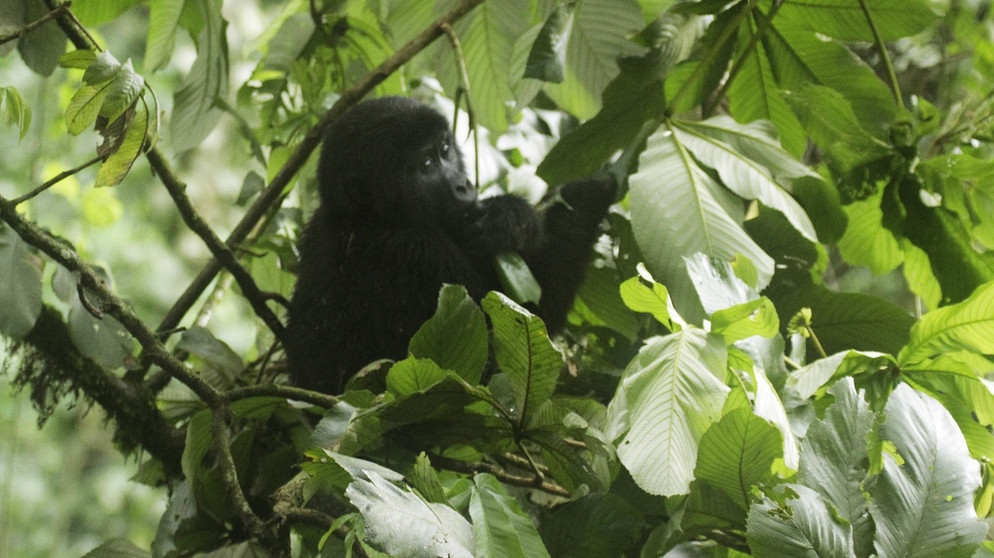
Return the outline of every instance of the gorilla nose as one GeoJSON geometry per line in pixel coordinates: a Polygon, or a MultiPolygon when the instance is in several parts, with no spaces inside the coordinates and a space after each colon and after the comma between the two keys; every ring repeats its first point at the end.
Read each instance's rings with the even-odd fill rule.
{"type": "Polygon", "coordinates": [[[474,201],[476,198],[476,188],[468,181],[461,184],[453,185],[453,194],[456,199],[462,201],[474,201]]]}

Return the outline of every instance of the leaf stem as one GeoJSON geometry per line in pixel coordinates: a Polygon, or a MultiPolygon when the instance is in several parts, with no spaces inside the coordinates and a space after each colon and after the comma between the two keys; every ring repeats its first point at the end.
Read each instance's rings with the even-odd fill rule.
{"type": "Polygon", "coordinates": [[[878,49],[884,64],[892,89],[896,101],[899,106],[906,110],[897,77],[894,69],[893,64],[887,51],[885,43],[875,22],[866,0],[859,0],[859,4],[863,12],[874,38],[874,42],[878,49]]]}

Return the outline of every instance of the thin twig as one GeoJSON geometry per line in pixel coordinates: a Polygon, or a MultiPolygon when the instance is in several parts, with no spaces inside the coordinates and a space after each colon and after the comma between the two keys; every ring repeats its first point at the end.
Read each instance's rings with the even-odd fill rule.
{"type": "Polygon", "coordinates": [[[28,23],[16,31],[10,34],[0,36],[0,45],[19,38],[42,26],[54,18],[60,15],[67,10],[71,2],[68,1],[53,8],[47,13],[38,19],[28,23]]]}
{"type": "Polygon", "coordinates": [[[453,471],[473,474],[482,472],[491,474],[502,482],[507,484],[537,489],[549,494],[566,498],[570,498],[570,492],[558,484],[544,480],[540,476],[532,475],[516,475],[508,472],[499,466],[484,462],[467,462],[453,459],[434,454],[430,456],[430,461],[434,464],[453,471]]]}
{"type": "Polygon", "coordinates": [[[26,194],[16,198],[9,200],[15,207],[39,195],[59,182],[82,171],[83,170],[101,161],[102,157],[98,156],[76,167],[60,173],[26,194]]]}
{"type": "Polygon", "coordinates": [[[233,389],[223,393],[226,401],[231,402],[252,397],[272,396],[305,402],[322,408],[329,409],[337,405],[339,401],[336,397],[300,388],[290,386],[273,384],[262,384],[233,389]]]}

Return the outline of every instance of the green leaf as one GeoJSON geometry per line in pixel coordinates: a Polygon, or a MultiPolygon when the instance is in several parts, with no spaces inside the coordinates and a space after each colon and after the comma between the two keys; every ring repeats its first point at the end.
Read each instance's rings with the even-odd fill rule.
{"type": "Polygon", "coordinates": [[[389,482],[377,473],[367,471],[368,480],[359,478],[350,484],[346,491],[346,496],[359,510],[365,520],[365,539],[376,548],[398,558],[412,558],[424,556],[447,556],[465,558],[473,558],[473,527],[457,512],[447,505],[426,502],[413,493],[389,482]]]}
{"type": "Polygon", "coordinates": [[[800,205],[774,180],[774,176],[808,176],[811,172],[788,156],[767,133],[763,125],[741,126],[727,117],[716,117],[700,123],[687,124],[679,123],[675,128],[676,138],[703,164],[716,170],[722,181],[728,188],[742,198],[759,201],[768,207],[780,212],[804,237],[813,242],[818,241],[813,225],[800,205]],[[729,144],[717,138],[723,138],[733,142],[729,144]]]}
{"type": "Polygon", "coordinates": [[[790,92],[786,98],[813,140],[835,164],[845,171],[851,170],[856,167],[891,155],[891,149],[889,145],[878,139],[865,130],[853,108],[852,102],[836,89],[818,85],[808,85],[790,92]]]}
{"type": "Polygon", "coordinates": [[[107,95],[100,111],[100,115],[111,122],[115,120],[127,110],[131,108],[142,93],[144,86],[144,78],[135,72],[129,58],[114,74],[107,95]]]}
{"type": "MultiPolygon", "coordinates": [[[[899,185],[899,196],[901,207],[905,212],[902,231],[907,238],[927,254],[933,273],[940,283],[943,297],[943,303],[962,301],[983,284],[994,280],[994,255],[990,251],[978,252],[975,241],[961,219],[944,207],[934,207],[923,204],[923,195],[930,193],[924,189],[915,176],[909,176],[899,185]]],[[[967,183],[984,180],[982,176],[976,176],[967,183]]]]}
{"type": "Polygon", "coordinates": [[[775,309],[771,301],[765,297],[756,300],[721,310],[712,315],[712,331],[725,337],[727,343],[731,343],[757,335],[768,338],[779,334],[779,320],[775,309]]]}
{"type": "Polygon", "coordinates": [[[782,503],[768,497],[750,507],[746,532],[749,548],[756,556],[789,556],[793,558],[816,558],[826,556],[855,558],[851,528],[837,520],[829,506],[809,487],[786,483],[782,488],[785,492],[782,503]]]}
{"type": "Polygon", "coordinates": [[[455,285],[444,285],[440,292],[437,309],[434,315],[422,325],[412,338],[409,345],[409,353],[415,357],[433,360],[441,368],[454,371],[470,384],[479,384],[488,356],[488,331],[483,313],[477,305],[468,295],[464,287],[455,285]]]}
{"type": "Polygon", "coordinates": [[[503,558],[540,558],[550,556],[535,527],[516,499],[512,498],[496,478],[488,474],[476,474],[474,478],[474,487],[470,501],[469,510],[473,523],[473,531],[475,535],[475,556],[499,556],[503,558]]]}
{"type": "Polygon", "coordinates": [[[84,555],[83,558],[151,558],[151,552],[139,548],[126,539],[113,539],[103,543],[84,555]]]}
{"type": "Polygon", "coordinates": [[[30,106],[26,105],[22,95],[16,88],[10,86],[8,87],[0,87],[0,118],[9,125],[16,126],[20,132],[19,139],[23,140],[30,126],[31,118],[31,111],[30,106]]]}
{"type": "Polygon", "coordinates": [[[772,469],[774,461],[782,456],[782,440],[778,430],[747,408],[739,408],[723,417],[706,431],[701,439],[694,473],[696,478],[718,489],[730,498],[740,509],[747,510],[751,499],[751,494],[754,486],[766,484],[774,480],[772,469]]]}
{"type": "Polygon", "coordinates": [[[603,91],[602,109],[592,118],[563,136],[547,155],[535,172],[550,184],[559,184],[589,176],[597,172],[619,149],[636,152],[642,148],[637,144],[646,122],[657,118],[665,111],[666,105],[662,77],[676,62],[684,58],[691,51],[699,30],[698,20],[692,18],[681,18],[664,15],[661,20],[660,45],[661,53],[654,53],[640,59],[624,59],[619,61],[620,72],[603,91]]]}
{"type": "Polygon", "coordinates": [[[937,20],[937,16],[924,0],[812,0],[801,3],[785,3],[776,16],[783,22],[829,36],[848,41],[874,41],[873,28],[867,18],[872,19],[872,24],[880,34],[882,40],[889,41],[919,33],[937,20]]]}
{"type": "Polygon", "coordinates": [[[505,373],[509,381],[517,403],[516,414],[524,424],[528,422],[532,413],[537,412],[540,406],[553,395],[559,375],[563,366],[563,356],[551,342],[542,321],[519,306],[500,292],[491,292],[483,299],[483,308],[490,317],[492,324],[496,359],[501,371],[505,373]]]}
{"type": "Polygon", "coordinates": [[[702,45],[695,58],[682,62],[667,76],[665,87],[666,97],[669,101],[669,110],[673,113],[684,112],[710,101],[714,92],[719,89],[721,81],[727,74],[736,42],[737,27],[731,25],[740,23],[745,6],[744,4],[738,3],[720,13],[708,27],[701,41],[702,45]]]}
{"type": "Polygon", "coordinates": [[[578,294],[577,307],[584,308],[583,318],[587,321],[596,324],[602,324],[634,341],[638,335],[639,323],[639,317],[625,304],[619,290],[619,277],[618,270],[605,267],[590,267],[587,271],[578,294]]]}
{"type": "Polygon", "coordinates": [[[676,136],[664,127],[650,137],[645,150],[640,157],[638,172],[630,177],[630,201],[633,229],[649,270],[667,286],[675,305],[685,316],[694,311],[696,299],[693,285],[686,273],[683,258],[699,252],[714,258],[730,261],[740,254],[750,259],[757,268],[760,288],[765,288],[773,274],[773,261],[743,230],[741,223],[744,216],[742,200],[716,182],[695,160],[676,136]]]}
{"type": "Polygon", "coordinates": [[[144,105],[139,103],[133,107],[132,112],[122,115],[119,119],[125,127],[122,138],[118,145],[116,140],[120,131],[110,127],[103,132],[107,137],[107,143],[113,145],[117,144],[115,149],[105,160],[98,171],[95,186],[113,186],[118,184],[123,180],[142,151],[149,131],[148,113],[144,105]],[[114,130],[113,134],[109,132],[110,128],[114,130]]]}
{"type": "Polygon", "coordinates": [[[0,223],[0,333],[12,340],[19,340],[29,333],[40,315],[42,307],[42,277],[43,261],[31,251],[28,247],[10,227],[0,223]]]}
{"type": "Polygon", "coordinates": [[[198,326],[193,326],[184,332],[177,346],[177,350],[182,350],[198,357],[201,361],[204,369],[223,378],[226,385],[233,385],[238,377],[245,367],[241,357],[226,344],[218,339],[208,329],[198,326]]]}
{"type": "Polygon", "coordinates": [[[74,0],[72,7],[74,15],[79,18],[81,22],[88,26],[95,26],[109,21],[117,17],[140,2],[140,0],[74,0]]]}
{"type": "Polygon", "coordinates": [[[939,401],[955,420],[963,435],[973,458],[987,462],[994,459],[994,439],[988,429],[994,424],[994,393],[990,384],[977,374],[994,369],[994,363],[980,355],[959,354],[942,357],[924,364],[928,369],[902,370],[903,375],[912,386],[939,401]]]}
{"type": "Polygon", "coordinates": [[[495,262],[498,276],[501,286],[501,291],[507,293],[512,299],[521,304],[536,303],[540,301],[542,292],[541,287],[524,260],[517,252],[501,252],[497,257],[495,262]]]}
{"type": "Polygon", "coordinates": [[[908,343],[909,335],[914,319],[904,310],[891,303],[875,297],[859,293],[842,293],[831,291],[821,285],[809,285],[794,290],[776,303],[782,322],[791,318],[803,307],[811,308],[813,316],[812,327],[826,353],[830,354],[851,349],[886,352],[895,355],[908,343]]]}
{"type": "Polygon", "coordinates": [[[563,7],[559,6],[555,8],[546,20],[534,42],[528,57],[524,75],[525,78],[532,78],[553,83],[561,83],[564,79],[566,51],[565,33],[568,31],[563,7]]]}
{"type": "Polygon", "coordinates": [[[649,339],[629,365],[608,408],[607,432],[616,445],[619,458],[639,486],[650,494],[670,496],[687,493],[690,488],[699,442],[705,431],[718,419],[729,389],[719,378],[724,376],[726,353],[724,341],[697,328],[688,328],[678,333],[649,339]]]}
{"type": "MultiPolygon", "coordinates": [[[[625,304],[634,311],[649,313],[658,321],[672,331],[679,329],[671,317],[677,312],[672,307],[666,287],[660,283],[656,282],[642,264],[638,264],[639,275],[626,280],[620,287],[620,294],[625,304]]],[[[676,323],[682,323],[681,319],[676,323]]]]}
{"type": "Polygon", "coordinates": [[[645,525],[642,514],[624,499],[611,493],[594,493],[557,507],[541,521],[539,531],[546,546],[552,556],[579,558],[599,558],[624,555],[639,538],[641,530],[645,525]]]}
{"type": "MultiPolygon", "coordinates": [[[[62,267],[58,267],[53,278],[53,290],[57,281],[69,286],[62,288],[69,293],[65,300],[70,304],[67,321],[70,337],[77,348],[84,355],[105,367],[113,369],[134,364],[133,358],[134,342],[131,336],[117,320],[109,315],[95,316],[80,299],[81,291],[72,275],[62,267]]],[[[111,284],[110,277],[102,269],[98,271],[104,280],[111,284]]],[[[90,303],[91,308],[93,302],[91,298],[90,303]]]]}
{"type": "Polygon", "coordinates": [[[557,84],[547,84],[544,90],[559,106],[581,119],[592,118],[601,108],[601,92],[619,73],[617,59],[644,54],[644,49],[628,39],[643,29],[645,23],[637,3],[633,0],[586,0],[575,5],[566,25],[569,30],[566,47],[566,59],[564,80],[557,84]]]}
{"type": "Polygon", "coordinates": [[[151,0],[149,9],[148,30],[145,52],[145,72],[150,73],[155,71],[168,61],[173,51],[176,32],[185,1],[167,0],[151,0]]]}
{"type": "Polygon", "coordinates": [[[299,12],[285,19],[277,32],[268,43],[268,48],[263,65],[264,69],[290,73],[294,63],[299,57],[312,38],[315,31],[314,17],[308,12],[299,12]]]}
{"type": "Polygon", "coordinates": [[[85,85],[98,85],[110,81],[115,78],[122,68],[121,64],[113,55],[105,51],[97,54],[90,65],[85,70],[82,80],[85,85]]]}
{"type": "Polygon", "coordinates": [[[109,91],[109,83],[102,83],[98,85],[84,85],[74,94],[66,109],[65,116],[66,125],[69,133],[76,136],[88,128],[95,122],[105,98],[109,91]]]}
{"type": "Polygon", "coordinates": [[[875,548],[879,556],[945,557],[952,558],[972,556],[985,536],[988,527],[976,515],[973,504],[973,492],[981,485],[977,463],[970,458],[964,439],[949,415],[937,402],[901,384],[895,389],[886,407],[887,421],[882,425],[881,438],[893,442],[903,461],[902,465],[885,456],[884,469],[876,483],[869,491],[872,497],[870,507],[876,527],[875,548]]]}
{"type": "Polygon", "coordinates": [[[920,298],[928,309],[933,310],[938,308],[942,299],[941,285],[933,272],[931,261],[925,252],[906,239],[901,239],[900,245],[904,255],[904,259],[902,271],[907,281],[909,289],[920,298]]]}
{"type": "Polygon", "coordinates": [[[802,443],[800,464],[797,481],[819,493],[823,499],[831,505],[840,517],[852,525],[852,535],[858,556],[867,556],[871,553],[874,527],[870,517],[867,496],[864,487],[868,485],[867,465],[868,461],[867,437],[875,423],[875,419],[867,404],[854,388],[853,380],[847,378],[836,383],[828,392],[834,397],[834,403],[825,411],[824,418],[815,420],[808,429],[802,443]]]}
{"type": "Polygon", "coordinates": [[[427,359],[417,359],[412,356],[393,364],[390,369],[387,376],[387,390],[397,395],[410,395],[425,390],[445,379],[450,373],[442,369],[434,361],[427,359]]]}
{"type": "Polygon", "coordinates": [[[226,22],[222,19],[220,11],[220,0],[201,0],[203,19],[202,29],[196,37],[198,56],[186,77],[174,94],[174,107],[170,129],[176,152],[182,152],[198,146],[214,128],[223,113],[215,105],[215,99],[224,98],[228,91],[228,55],[225,34],[226,22]]]}
{"type": "MultiPolygon", "coordinates": [[[[54,19],[24,35],[17,41],[17,48],[23,61],[33,72],[42,76],[50,76],[58,65],[60,58],[65,53],[67,38],[54,19]]],[[[44,2],[23,2],[24,10],[24,23],[33,22],[46,15],[49,10],[44,2]]]]}
{"type": "Polygon", "coordinates": [[[983,354],[994,354],[994,283],[989,283],[980,287],[965,301],[928,313],[912,328],[910,342],[899,354],[899,363],[904,367],[920,362],[935,355],[962,350],[983,354]]]}
{"type": "Polygon", "coordinates": [[[213,412],[209,409],[202,409],[192,416],[186,428],[186,436],[183,454],[181,462],[183,473],[187,481],[193,484],[196,480],[204,458],[211,449],[213,438],[213,412]]]}
{"type": "MultiPolygon", "coordinates": [[[[531,27],[529,18],[522,15],[532,14],[528,0],[507,0],[500,2],[487,2],[478,7],[470,16],[459,22],[460,36],[470,87],[473,93],[474,116],[481,125],[498,134],[507,129],[509,116],[507,100],[515,98],[511,86],[513,75],[521,76],[524,70],[510,68],[515,41],[531,27]]],[[[455,74],[457,66],[448,48],[440,63],[439,75],[448,90],[461,85],[459,76],[455,74]]]]}
{"type": "Polygon", "coordinates": [[[755,20],[751,19],[739,29],[736,57],[740,68],[728,88],[729,112],[740,122],[750,122],[765,120],[772,122],[779,133],[780,140],[785,150],[795,157],[802,157],[807,146],[807,137],[800,122],[788,105],[780,91],[784,86],[779,83],[774,75],[772,55],[769,45],[778,38],[767,32],[761,41],[756,40],[757,29],[755,20]]]}
{"type": "Polygon", "coordinates": [[[848,226],[838,245],[843,257],[852,264],[866,266],[879,275],[890,272],[903,262],[904,254],[900,244],[891,231],[883,226],[883,212],[880,206],[883,194],[882,188],[869,198],[846,205],[844,209],[848,217],[848,226]]]}
{"type": "Polygon", "coordinates": [[[440,480],[437,472],[432,467],[429,459],[423,452],[417,456],[412,473],[408,477],[412,485],[428,502],[445,503],[446,501],[445,492],[440,480]]]}
{"type": "Polygon", "coordinates": [[[471,444],[486,451],[507,451],[512,447],[514,434],[507,418],[508,411],[497,416],[495,409],[501,408],[486,389],[471,386],[452,373],[439,380],[431,375],[431,369],[438,373],[437,365],[427,360],[409,362],[401,361],[393,378],[389,379],[390,387],[397,390],[400,395],[358,413],[349,421],[345,432],[341,435],[338,448],[342,453],[355,454],[379,440],[385,432],[397,430],[409,447],[444,447],[448,444],[471,444]]]}

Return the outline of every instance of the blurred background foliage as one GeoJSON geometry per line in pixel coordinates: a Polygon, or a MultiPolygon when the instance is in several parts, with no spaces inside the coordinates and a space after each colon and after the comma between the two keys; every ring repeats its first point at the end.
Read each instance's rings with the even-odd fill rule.
{"type": "MultiPolygon", "coordinates": [[[[144,548],[150,543],[165,505],[165,494],[128,480],[136,465],[115,451],[102,411],[69,401],[54,413],[43,430],[36,429],[37,416],[24,394],[12,392],[7,375],[0,375],[0,557],[79,555],[107,539],[123,537],[144,548]]],[[[155,324],[210,256],[200,240],[186,228],[142,156],[129,173],[117,188],[92,188],[97,168],[88,169],[56,185],[42,203],[30,202],[20,207],[36,222],[60,237],[69,238],[86,260],[112,271],[117,291],[128,295],[138,316],[155,324]]],[[[931,137],[940,153],[943,141],[974,137],[972,154],[981,159],[991,157],[990,112],[994,79],[994,29],[988,0],[933,0],[930,5],[945,18],[921,34],[888,43],[903,93],[928,98],[945,114],[944,128],[931,137]]],[[[15,85],[32,109],[32,123],[23,138],[10,127],[0,138],[0,193],[19,193],[91,158],[100,138],[90,129],[78,137],[67,136],[63,114],[54,108],[66,106],[79,85],[79,72],[56,67],[54,76],[46,79],[29,70],[18,55],[0,57],[0,85],[15,85]]],[[[269,178],[281,161],[278,148],[271,155],[269,169],[255,156],[234,117],[225,119],[193,150],[171,155],[175,170],[196,186],[188,192],[195,206],[222,237],[236,224],[244,192],[253,185],[252,175],[269,178]]],[[[101,44],[113,43],[113,53],[120,61],[131,59],[154,91],[174,92],[197,58],[195,42],[183,32],[155,73],[144,67],[149,10],[145,1],[75,0],[73,12],[101,44]]],[[[272,23],[293,2],[259,0],[223,3],[231,84],[247,83],[264,56],[275,56],[272,23]]],[[[479,162],[484,184],[500,179],[505,187],[534,197],[535,189],[528,179],[554,139],[535,118],[506,122],[499,112],[486,112],[483,122],[496,130],[510,129],[498,138],[485,137],[481,144],[498,144],[505,153],[524,153],[522,167],[509,169],[500,152],[479,162]]],[[[838,247],[830,247],[825,284],[839,291],[869,293],[914,313],[921,310],[900,269],[873,270],[846,260],[838,247]]],[[[253,315],[241,296],[224,297],[212,310],[211,332],[240,355],[254,356],[256,332],[253,315]]],[[[395,14],[396,45],[424,26],[429,16],[414,10],[395,14]]],[[[574,113],[584,119],[597,113],[595,102],[550,89],[550,99],[570,102],[574,113]]],[[[312,114],[271,129],[272,137],[258,137],[265,144],[291,136],[314,122],[312,114]]],[[[264,275],[277,266],[265,261],[255,272],[258,281],[271,280],[277,291],[288,292],[287,274],[264,275]]],[[[878,58],[869,44],[853,46],[884,77],[878,58]]],[[[503,92],[498,99],[473,99],[478,107],[500,106],[517,92],[503,92]]],[[[672,1],[640,1],[644,13],[653,15],[672,1]]],[[[230,96],[246,103],[256,92],[249,86],[230,96]]],[[[159,111],[170,114],[172,97],[159,95],[159,111]]],[[[312,202],[305,193],[292,204],[306,212],[312,202]]],[[[306,67],[293,67],[295,79],[311,78],[306,67]]],[[[309,182],[314,169],[306,166],[298,177],[309,182]]],[[[46,291],[46,303],[60,304],[46,291]]],[[[407,71],[417,75],[417,59],[407,71]]]]}

